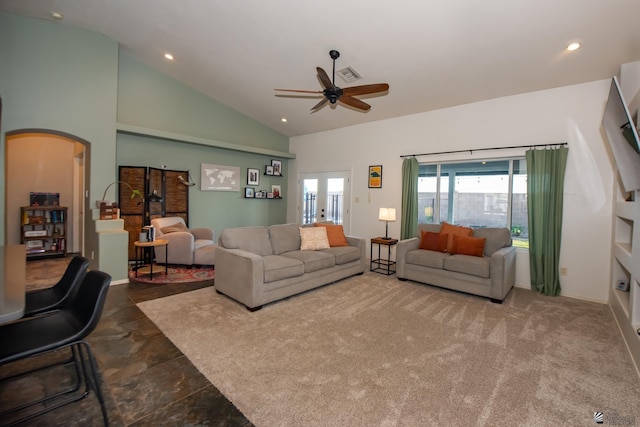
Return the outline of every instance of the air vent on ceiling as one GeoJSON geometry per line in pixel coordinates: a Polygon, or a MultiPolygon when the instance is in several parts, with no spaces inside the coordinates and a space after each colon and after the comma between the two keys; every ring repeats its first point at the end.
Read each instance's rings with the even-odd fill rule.
{"type": "Polygon", "coordinates": [[[353,67],[349,66],[338,71],[338,75],[346,82],[349,83],[362,79],[362,77],[353,67]]]}

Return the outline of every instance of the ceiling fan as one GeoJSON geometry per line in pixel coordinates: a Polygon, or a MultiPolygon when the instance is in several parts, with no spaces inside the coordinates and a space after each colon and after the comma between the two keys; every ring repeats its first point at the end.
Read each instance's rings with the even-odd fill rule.
{"type": "Polygon", "coordinates": [[[371,84],[342,88],[335,86],[335,61],[341,54],[335,50],[331,50],[329,54],[333,61],[333,82],[329,77],[325,71],[320,67],[316,67],[318,77],[324,90],[320,91],[297,90],[287,89],[274,89],[278,91],[305,93],[321,94],[325,97],[311,109],[312,113],[323,107],[328,102],[335,105],[338,101],[344,104],[363,111],[368,111],[371,107],[370,105],[353,96],[379,93],[388,91],[389,85],[385,83],[371,84]]]}

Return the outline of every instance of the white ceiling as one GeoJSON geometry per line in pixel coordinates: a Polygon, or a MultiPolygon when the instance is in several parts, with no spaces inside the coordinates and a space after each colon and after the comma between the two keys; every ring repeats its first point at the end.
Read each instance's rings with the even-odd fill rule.
{"type": "Polygon", "coordinates": [[[53,20],[50,13],[54,11],[64,15],[61,25],[73,25],[100,32],[119,42],[122,48],[139,60],[150,65],[246,115],[286,135],[295,136],[504,96],[608,78],[618,73],[620,64],[640,60],[640,0],[400,0],[394,1],[276,0],[0,0],[0,11],[53,20]],[[319,100],[277,97],[274,88],[321,90],[314,67],[320,66],[331,75],[332,63],[328,53],[332,48],[341,52],[335,69],[352,66],[365,78],[353,83],[346,83],[336,76],[336,85],[342,87],[383,82],[390,84],[389,94],[368,98],[360,97],[373,107],[367,114],[342,106],[326,106],[314,114],[309,111],[319,100]],[[580,40],[582,48],[571,54],[564,47],[572,40],[580,40]],[[164,52],[171,52],[176,59],[172,63],[164,59],[164,52]]]}

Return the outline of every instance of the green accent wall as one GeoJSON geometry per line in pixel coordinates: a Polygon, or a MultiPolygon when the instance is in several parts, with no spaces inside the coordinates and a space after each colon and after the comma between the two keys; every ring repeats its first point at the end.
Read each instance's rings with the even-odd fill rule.
{"type": "Polygon", "coordinates": [[[119,60],[118,103],[118,123],[160,130],[241,145],[287,152],[289,148],[289,138],[228,107],[182,83],[152,68],[133,59],[125,53],[121,52],[119,60]]]}
{"type": "Polygon", "coordinates": [[[269,191],[272,185],[280,185],[285,198],[277,200],[259,199],[244,199],[244,190],[246,186],[247,168],[257,168],[263,173],[266,164],[271,164],[272,157],[229,150],[212,148],[194,144],[176,142],[124,134],[118,134],[117,164],[123,166],[148,166],[159,168],[166,164],[168,170],[189,170],[192,182],[197,182],[195,186],[189,187],[189,222],[191,227],[204,227],[213,228],[216,232],[216,238],[224,228],[252,225],[268,225],[286,222],[286,204],[288,193],[286,187],[286,161],[283,161],[283,177],[260,175],[260,185],[252,188],[269,191]],[[205,163],[240,167],[241,181],[240,192],[214,191],[200,191],[201,163],[205,163]]]}
{"type": "MultiPolygon", "coordinates": [[[[50,21],[29,18],[0,12],[0,55],[2,67],[0,71],[0,92],[3,102],[1,130],[2,165],[5,161],[4,153],[6,132],[36,128],[63,132],[91,142],[91,154],[94,161],[87,165],[90,171],[90,180],[86,184],[92,199],[114,178],[116,121],[118,43],[100,34],[50,21]]],[[[5,227],[14,225],[5,223],[5,209],[14,207],[5,207],[5,177],[2,173],[1,180],[0,214],[4,225],[0,230],[0,241],[5,242],[5,227]]],[[[89,251],[96,246],[95,234],[91,221],[87,221],[85,231],[86,247],[89,251]]]]}
{"type": "MultiPolygon", "coordinates": [[[[261,224],[266,225],[284,222],[286,217],[286,200],[247,200],[243,198],[247,167],[263,169],[274,157],[271,152],[287,154],[282,156],[284,174],[287,170],[287,158],[296,157],[289,153],[289,139],[285,136],[120,52],[117,42],[103,35],[61,23],[4,13],[0,13],[0,93],[3,103],[0,137],[1,161],[4,166],[5,133],[25,129],[43,129],[60,132],[88,141],[90,149],[87,208],[93,208],[95,200],[100,198],[105,187],[116,179],[119,165],[158,167],[165,164],[170,169],[188,169],[199,183],[200,163],[207,163],[240,166],[243,176],[240,193],[201,192],[198,185],[190,189],[191,226],[212,226],[218,233],[225,227],[261,224]],[[150,130],[151,137],[118,131],[126,126],[150,130]],[[157,136],[165,134],[185,136],[186,143],[157,136]]],[[[87,210],[85,233],[85,255],[99,250],[94,225],[87,210]]],[[[4,242],[6,222],[5,215],[5,177],[3,173],[0,177],[0,214],[4,226],[0,228],[0,242],[4,242]]],[[[286,178],[262,177],[260,188],[270,189],[273,180],[282,187],[283,193],[287,197],[286,178]]]]}

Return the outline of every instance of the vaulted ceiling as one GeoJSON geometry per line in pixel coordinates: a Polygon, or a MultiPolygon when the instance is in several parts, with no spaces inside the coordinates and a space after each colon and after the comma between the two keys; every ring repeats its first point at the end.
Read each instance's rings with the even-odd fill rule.
{"type": "Polygon", "coordinates": [[[640,60],[640,0],[457,0],[444,1],[410,0],[387,1],[291,0],[134,0],[0,0],[0,11],[57,21],[62,25],[73,25],[102,33],[120,43],[121,48],[137,59],[254,119],[286,135],[295,136],[505,96],[609,78],[618,73],[621,64],[640,60]],[[333,48],[341,52],[335,70],[352,66],[363,78],[349,84],[336,75],[336,85],[342,87],[383,82],[391,85],[387,94],[359,97],[373,107],[369,112],[361,112],[339,104],[326,106],[315,112],[309,111],[322,98],[276,96],[275,88],[322,90],[315,67],[322,67],[331,77],[332,63],[329,53],[333,48]],[[565,48],[573,40],[581,43],[580,49],[569,53],[565,48]],[[174,61],[165,59],[164,53],[172,53],[174,61]]]}

